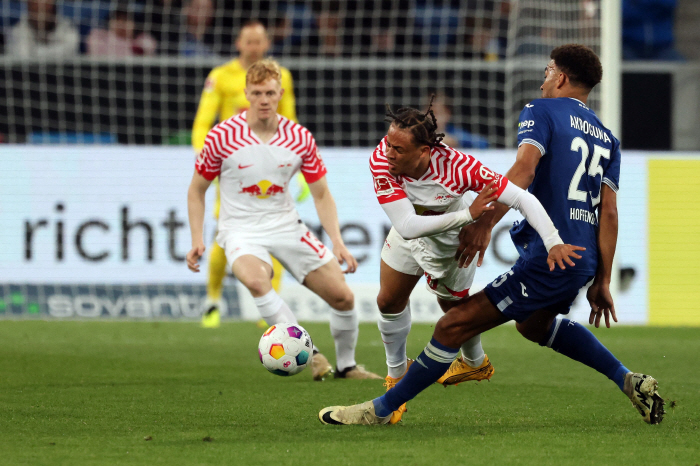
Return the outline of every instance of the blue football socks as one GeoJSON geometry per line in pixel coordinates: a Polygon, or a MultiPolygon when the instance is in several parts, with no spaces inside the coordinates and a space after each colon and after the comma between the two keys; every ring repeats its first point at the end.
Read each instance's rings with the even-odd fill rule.
{"type": "Polygon", "coordinates": [[[410,367],[402,379],[391,389],[382,396],[373,400],[376,415],[382,417],[388,416],[406,402],[412,399],[429,386],[437,381],[447,370],[459,352],[459,348],[455,349],[444,346],[432,338],[430,342],[410,367]]]}
{"type": "Polygon", "coordinates": [[[624,366],[613,355],[588,329],[574,321],[563,318],[557,318],[552,324],[544,341],[540,342],[540,346],[547,346],[560,353],[574,360],[582,363],[602,373],[618,385],[621,390],[623,389],[625,376],[629,370],[624,366]]]}

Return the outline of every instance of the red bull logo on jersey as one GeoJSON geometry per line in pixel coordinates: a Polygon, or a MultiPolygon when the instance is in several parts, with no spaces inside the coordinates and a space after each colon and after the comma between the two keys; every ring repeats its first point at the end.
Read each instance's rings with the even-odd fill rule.
{"type": "Polygon", "coordinates": [[[247,194],[251,196],[254,196],[260,199],[265,199],[278,194],[284,193],[285,191],[284,187],[273,183],[268,180],[262,180],[256,184],[246,187],[242,187],[238,194],[247,194]]]}
{"type": "Polygon", "coordinates": [[[446,194],[440,194],[436,195],[434,200],[438,203],[441,204],[447,204],[451,202],[454,198],[453,196],[446,194]]]}

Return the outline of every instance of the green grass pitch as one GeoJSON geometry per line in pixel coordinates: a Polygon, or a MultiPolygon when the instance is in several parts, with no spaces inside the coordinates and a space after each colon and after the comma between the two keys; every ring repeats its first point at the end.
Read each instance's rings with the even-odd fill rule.
{"type": "MultiPolygon", "coordinates": [[[[1,321],[0,334],[0,464],[91,465],[113,464],[344,465],[348,464],[507,465],[623,465],[632,464],[695,465],[700,462],[700,329],[678,328],[628,327],[594,330],[601,340],[631,369],[652,374],[660,381],[660,393],[667,401],[668,413],[662,425],[646,426],[624,395],[605,377],[550,350],[525,341],[511,325],[484,334],[483,343],[497,371],[490,382],[465,383],[457,387],[432,386],[411,403],[402,423],[396,426],[323,426],[317,419],[318,410],[330,404],[349,404],[368,400],[382,393],[382,381],[312,381],[309,370],[288,379],[270,374],[260,365],[255,347],[262,332],[251,323],[225,323],[220,329],[205,330],[192,323],[1,321]]],[[[373,371],[385,373],[383,349],[375,324],[362,324],[357,359],[373,371]]],[[[414,325],[409,341],[409,355],[417,355],[432,334],[430,325],[414,325]]],[[[306,324],[315,342],[331,357],[334,347],[326,324],[306,324]]]]}

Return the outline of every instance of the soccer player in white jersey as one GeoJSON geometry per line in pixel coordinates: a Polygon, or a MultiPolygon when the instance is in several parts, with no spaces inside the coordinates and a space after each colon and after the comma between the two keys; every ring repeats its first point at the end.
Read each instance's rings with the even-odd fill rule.
{"type": "MultiPolygon", "coordinates": [[[[275,113],[283,93],[280,68],[274,60],[266,59],[254,63],[247,72],[245,94],[250,103],[249,110],[218,123],[207,135],[204,147],[198,158],[188,194],[189,219],[192,238],[192,248],[187,255],[187,265],[194,273],[199,271],[198,261],[204,253],[203,224],[206,191],[214,178],[220,177],[221,207],[216,242],[224,248],[229,266],[236,278],[249,289],[261,315],[269,325],[297,320],[287,305],[271,287],[272,267],[270,254],[274,255],[297,280],[331,305],[330,328],[335,341],[336,359],[335,377],[356,379],[381,378],[355,363],[355,350],[358,334],[358,321],[354,306],[354,297],[342,274],[356,271],[357,262],[344,245],[340,232],[335,202],[328,188],[325,165],[319,155],[314,138],[306,128],[275,113]],[[309,185],[321,224],[333,243],[332,253],[308,229],[300,219],[289,192],[289,180],[300,169],[309,185]],[[347,264],[344,272],[339,264],[347,264]]],[[[327,359],[314,348],[312,371],[315,380],[322,380],[334,371],[327,359]]]]}
{"type": "MultiPolygon", "coordinates": [[[[369,158],[377,198],[393,224],[382,251],[380,270],[380,290],[377,300],[380,312],[378,325],[384,342],[388,369],[385,385],[388,391],[401,380],[411,362],[406,356],[406,341],[411,325],[409,295],[422,275],[426,276],[428,289],[435,295],[444,312],[467,300],[477,264],[476,259],[463,269],[454,258],[459,242],[459,228],[474,221],[485,211],[493,208],[487,204],[494,200],[520,211],[533,225],[542,238],[548,250],[563,243],[550,219],[536,198],[486,167],[474,158],[441,143],[442,134],[437,134],[437,122],[431,109],[424,113],[412,108],[402,108],[395,112],[388,108],[387,117],[391,124],[387,135],[369,158]],[[472,204],[468,191],[481,192],[472,204]]],[[[482,347],[480,337],[476,335],[461,346],[461,354],[438,381],[446,386],[466,381],[490,379],[494,370],[482,347]]],[[[399,421],[406,407],[402,405],[392,416],[392,424],[399,421]]]]}

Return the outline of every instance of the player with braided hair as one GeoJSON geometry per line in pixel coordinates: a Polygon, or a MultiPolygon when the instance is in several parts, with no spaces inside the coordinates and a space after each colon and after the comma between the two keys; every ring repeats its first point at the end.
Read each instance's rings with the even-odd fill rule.
{"type": "MultiPolygon", "coordinates": [[[[562,242],[553,224],[536,198],[486,167],[473,157],[455,150],[442,142],[444,135],[437,132],[437,120],[431,108],[432,99],[426,112],[405,106],[395,111],[388,105],[386,116],[390,126],[387,135],[373,152],[370,161],[376,195],[392,224],[381,254],[380,275],[380,289],[377,301],[380,313],[378,324],[386,352],[388,371],[385,384],[388,391],[402,379],[412,361],[406,358],[406,341],[411,325],[409,295],[423,274],[426,278],[429,291],[437,296],[440,307],[446,312],[467,299],[477,265],[477,258],[463,268],[454,258],[459,242],[460,228],[475,221],[486,211],[493,209],[490,203],[495,200],[520,211],[530,221],[549,249],[562,242]],[[473,201],[468,191],[479,193],[473,201]]],[[[489,380],[495,371],[482,347],[480,337],[476,335],[461,346],[461,354],[438,382],[446,386],[470,380],[489,380]]],[[[398,422],[406,408],[404,403],[391,417],[391,423],[398,422]]]]}
{"type": "Polygon", "coordinates": [[[414,139],[415,144],[420,145],[426,145],[432,148],[440,145],[445,136],[443,133],[436,133],[438,127],[436,118],[432,109],[432,105],[435,99],[435,93],[431,97],[427,111],[423,113],[416,109],[409,107],[403,107],[394,112],[389,104],[385,105],[387,109],[386,120],[401,129],[409,129],[414,139]]]}
{"type": "MultiPolygon", "coordinates": [[[[527,339],[552,349],[605,375],[628,397],[645,422],[658,425],[664,418],[664,401],[658,393],[658,382],[651,375],[630,372],[586,327],[559,315],[567,314],[580,289],[592,280],[587,295],[591,308],[589,323],[598,327],[604,314],[606,327],[610,327],[610,316],[617,322],[614,304],[609,288],[618,230],[617,195],[619,184],[621,155],[619,142],[587,106],[588,94],[602,79],[602,66],[594,51],[580,44],[565,44],[554,49],[546,66],[541,87],[542,97],[527,104],[521,113],[518,137],[519,146],[515,163],[508,172],[509,182],[494,176],[497,186],[505,185],[498,200],[503,204],[520,205],[527,219],[511,228],[511,236],[520,256],[513,267],[463,303],[453,307],[437,322],[432,339],[399,383],[375,400],[351,406],[335,406],[322,409],[318,416],[324,424],[386,424],[402,416],[401,407],[452,368],[462,342],[511,320],[515,320],[517,330],[527,339]],[[538,214],[544,209],[554,220],[564,238],[583,247],[563,244],[549,217],[538,214]],[[527,194],[516,186],[528,187],[527,194]]],[[[384,167],[391,176],[381,175],[378,194],[387,214],[398,201],[422,207],[420,195],[427,194],[427,180],[443,179],[431,174],[435,169],[449,167],[448,163],[434,164],[433,149],[418,154],[426,159],[409,165],[398,148],[405,143],[415,157],[409,140],[402,140],[391,129],[384,145],[391,148],[386,154],[384,167]],[[423,185],[414,184],[414,180],[423,180],[423,185]]],[[[474,258],[473,251],[482,251],[482,244],[470,245],[471,237],[479,238],[479,229],[489,231],[507,211],[505,205],[498,205],[479,220],[457,248],[455,256],[468,262],[474,258]]],[[[458,216],[460,207],[447,209],[443,217],[458,216]]],[[[478,212],[483,192],[468,210],[478,212]]],[[[417,250],[422,253],[438,235],[424,239],[427,247],[417,250]]],[[[458,178],[458,189],[466,178],[458,178]]]]}

